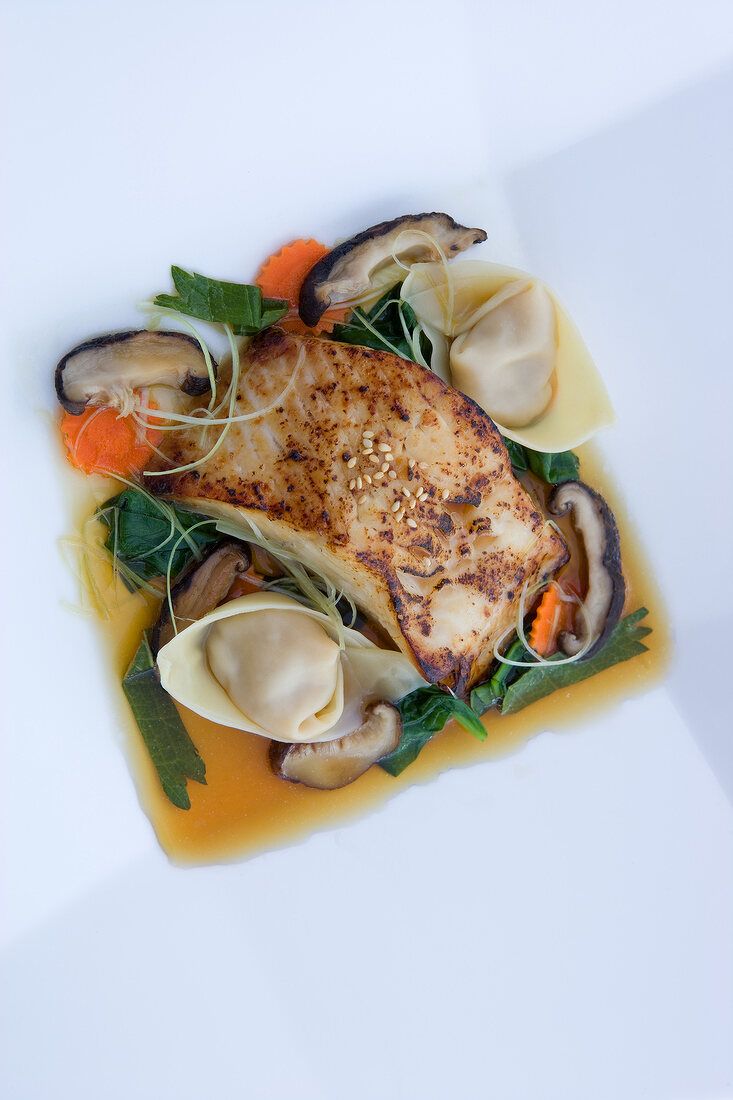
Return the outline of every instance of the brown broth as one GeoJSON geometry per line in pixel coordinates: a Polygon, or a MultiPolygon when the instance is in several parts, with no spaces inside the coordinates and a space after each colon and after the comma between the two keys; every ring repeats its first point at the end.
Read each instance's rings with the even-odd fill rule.
{"type": "MultiPolygon", "coordinates": [[[[645,604],[653,632],[647,640],[649,651],[564,691],[559,691],[513,716],[503,717],[491,711],[484,719],[490,737],[482,744],[453,722],[430,742],[416,761],[397,779],[374,767],[353,785],[334,791],[320,791],[280,780],[271,773],[267,761],[268,742],[257,736],[220,727],[180,707],[184,721],[207,766],[207,785],[188,782],[191,810],[178,810],[165,797],[118,684],[139,643],[140,633],[158,616],[156,603],[125,595],[101,629],[110,657],[113,685],[140,799],[162,846],[172,860],[185,864],[213,863],[247,857],[301,839],[321,829],[338,826],[377,807],[406,787],[427,781],[446,769],[498,758],[520,750],[529,738],[543,731],[575,728],[598,712],[648,688],[663,676],[670,649],[663,604],[651,581],[651,571],[629,527],[619,495],[603,471],[597,453],[588,445],[579,449],[582,477],[602,493],[615,513],[621,533],[623,561],[628,588],[626,612],[645,604]]],[[[566,518],[558,522],[572,546],[576,539],[566,518]]],[[[524,483],[542,492],[541,483],[529,479],[524,483]]],[[[91,511],[87,495],[83,515],[91,511]]]]}

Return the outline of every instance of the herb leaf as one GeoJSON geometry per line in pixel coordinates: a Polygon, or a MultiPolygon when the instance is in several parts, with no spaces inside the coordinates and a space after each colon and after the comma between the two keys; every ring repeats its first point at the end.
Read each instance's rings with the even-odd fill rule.
{"type": "MultiPolygon", "coordinates": [[[[520,667],[502,662],[497,662],[498,667],[491,678],[486,682],[473,689],[471,693],[471,707],[480,716],[503,699],[510,684],[520,676],[524,674],[526,670],[520,667]]],[[[532,656],[525,648],[521,641],[518,637],[508,649],[505,654],[508,659],[516,661],[533,661],[532,656]]]]}
{"type": "Polygon", "coordinates": [[[165,793],[169,800],[180,809],[190,809],[190,800],[187,790],[187,778],[206,785],[205,766],[184,726],[172,699],[161,685],[157,677],[148,637],[145,633],[139,648],[123,679],[122,686],[165,793]]]}
{"type": "Polygon", "coordinates": [[[647,608],[641,607],[621,620],[613,630],[608,640],[594,656],[571,664],[549,665],[541,665],[527,670],[506,689],[501,706],[502,715],[514,713],[559,689],[565,689],[610,667],[645,652],[648,647],[641,642],[651,631],[650,627],[637,625],[648,613],[647,608]]]}
{"type": "Polygon", "coordinates": [[[554,484],[569,480],[577,480],[579,476],[579,459],[572,451],[556,452],[557,453],[535,451],[510,439],[504,438],[504,442],[507,448],[512,466],[515,472],[520,473],[529,470],[548,484],[554,484]]]}
{"type": "Polygon", "coordinates": [[[171,272],[177,295],[160,294],[155,297],[154,304],[206,321],[229,324],[236,335],[254,334],[273,324],[288,312],[287,301],[263,298],[260,287],[217,280],[173,266],[171,272]]]}
{"type": "Polygon", "coordinates": [[[203,520],[200,515],[182,510],[166,502],[159,501],[138,490],[128,489],[106,501],[97,512],[98,518],[110,531],[103,545],[122,567],[120,572],[128,588],[142,587],[153,578],[166,575],[169,564],[171,577],[177,576],[192,560],[201,558],[204,548],[221,539],[213,520],[203,520]]]}
{"type": "Polygon", "coordinates": [[[394,751],[379,762],[380,766],[390,774],[396,776],[415,760],[422,749],[435,733],[440,731],[449,720],[453,719],[480,740],[485,740],[487,736],[486,730],[468,705],[437,685],[415,689],[396,704],[402,718],[402,736],[399,744],[394,751]]]}
{"type": "Polygon", "coordinates": [[[506,437],[502,437],[504,443],[507,449],[513,470],[517,473],[525,472],[528,468],[528,460],[526,450],[524,446],[506,437]]]}
{"type": "MultiPolygon", "coordinates": [[[[358,309],[353,310],[348,321],[342,324],[334,325],[332,339],[349,344],[391,351],[408,360],[416,361],[413,348],[405,333],[405,326],[409,333],[413,333],[418,324],[414,311],[400,296],[401,283],[387,291],[366,315],[358,309]],[[404,327],[400,318],[404,319],[404,327]]],[[[421,348],[429,360],[430,346],[428,341],[423,342],[421,336],[421,348]]]]}

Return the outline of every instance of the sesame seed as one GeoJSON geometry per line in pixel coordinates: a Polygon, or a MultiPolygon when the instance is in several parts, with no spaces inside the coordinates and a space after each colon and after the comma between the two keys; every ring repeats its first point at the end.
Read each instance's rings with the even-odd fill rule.
{"type": "Polygon", "coordinates": [[[382,465],[380,471],[381,472],[387,472],[389,469],[389,463],[385,461],[382,465]]]}
{"type": "Polygon", "coordinates": [[[358,499],[358,504],[360,505],[365,503],[367,499],[367,495],[361,495],[358,499]]]}
{"type": "Polygon", "coordinates": [[[356,479],[351,479],[349,482],[349,489],[351,490],[355,489],[356,485],[356,479]]]}
{"type": "Polygon", "coordinates": [[[410,469],[414,469],[416,465],[416,460],[415,460],[411,458],[408,462],[408,465],[410,469]]]}
{"type": "Polygon", "coordinates": [[[415,520],[411,518],[408,518],[407,521],[408,526],[414,529],[417,528],[417,524],[415,520]]]}
{"type": "Polygon", "coordinates": [[[351,469],[355,466],[357,461],[356,457],[351,457],[347,462],[347,468],[351,469]]]}
{"type": "Polygon", "coordinates": [[[401,505],[399,501],[397,501],[391,506],[391,510],[394,514],[395,513],[400,510],[401,505]]]}
{"type": "Polygon", "coordinates": [[[409,499],[412,495],[409,489],[405,487],[402,487],[402,491],[403,495],[409,499]]]}
{"type": "Polygon", "coordinates": [[[397,513],[395,517],[397,521],[401,521],[404,517],[405,513],[405,511],[402,507],[397,513]]]}
{"type": "Polygon", "coordinates": [[[449,488],[448,490],[447,488],[443,490],[441,495],[443,500],[445,500],[449,497],[450,493],[449,488]]]}
{"type": "Polygon", "coordinates": [[[370,475],[366,474],[364,476],[364,482],[369,485],[372,485],[372,479],[370,475]]]}
{"type": "Polygon", "coordinates": [[[397,475],[395,471],[390,469],[388,475],[390,479],[396,479],[397,475]]]}
{"type": "Polygon", "coordinates": [[[372,448],[368,448],[370,449],[365,449],[362,451],[362,455],[366,456],[370,456],[374,453],[372,448]]]}
{"type": "Polygon", "coordinates": [[[422,489],[418,495],[418,499],[421,501],[424,501],[428,499],[428,494],[426,490],[422,489]]]}
{"type": "Polygon", "coordinates": [[[373,438],[375,433],[374,432],[369,430],[362,431],[362,435],[364,439],[371,439],[373,438]]]}
{"type": "Polygon", "coordinates": [[[357,489],[361,489],[363,484],[361,475],[360,477],[359,475],[356,480],[356,485],[357,489]]]}
{"type": "Polygon", "coordinates": [[[380,452],[386,453],[390,451],[390,444],[380,443],[376,445],[380,452]]]}
{"type": "Polygon", "coordinates": [[[415,498],[414,498],[410,500],[409,505],[410,509],[414,509],[416,506],[418,502],[415,498]]]}
{"type": "Polygon", "coordinates": [[[384,459],[389,462],[393,462],[394,460],[394,455],[390,452],[386,452],[384,455],[384,459]]]}
{"type": "Polygon", "coordinates": [[[377,456],[373,453],[369,455],[369,461],[374,464],[377,465],[379,464],[379,460],[377,456]]]}

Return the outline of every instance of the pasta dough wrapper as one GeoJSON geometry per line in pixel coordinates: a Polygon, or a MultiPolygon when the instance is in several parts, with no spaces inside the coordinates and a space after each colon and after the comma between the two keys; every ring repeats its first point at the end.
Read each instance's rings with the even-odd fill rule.
{"type": "Polygon", "coordinates": [[[213,722],[283,742],[300,743],[333,740],[359,727],[364,704],[380,699],[393,703],[426,682],[409,659],[400,653],[381,649],[356,631],[343,627],[345,647],[339,648],[336,625],[327,616],[281,594],[264,592],[238,597],[182,630],[158,652],[158,665],[162,686],[180,703],[213,722]]]}
{"type": "Polygon", "coordinates": [[[261,728],[278,731],[280,739],[296,742],[309,741],[330,727],[343,711],[343,675],[338,644],[329,637],[319,624],[290,610],[272,608],[222,618],[211,624],[204,644],[210,672],[235,706],[261,728]],[[277,655],[278,676],[273,676],[273,654],[277,655]]]}
{"type": "Polygon", "coordinates": [[[516,429],[525,428],[543,414],[552,400],[556,350],[556,326],[554,306],[546,288],[529,280],[512,280],[496,293],[476,313],[473,325],[454,339],[450,351],[451,378],[454,386],[477,401],[497,424],[516,429]]]}
{"type": "MultiPolygon", "coordinates": [[[[603,381],[577,329],[550,289],[530,275],[517,269],[481,261],[454,261],[448,265],[450,279],[442,262],[414,264],[402,287],[402,297],[408,302],[423,325],[441,332],[451,340],[451,383],[487,411],[504,435],[537,451],[558,452],[580,445],[600,429],[614,423],[615,416],[603,381]],[[555,309],[555,350],[551,397],[544,410],[537,412],[531,422],[520,426],[504,421],[487,406],[488,397],[476,381],[482,369],[478,338],[473,345],[468,336],[475,326],[479,337],[481,326],[498,305],[511,300],[511,285],[520,282],[525,288],[538,287],[548,295],[555,309]],[[464,369],[466,348],[471,349],[470,370],[464,369]],[[492,306],[491,299],[503,293],[507,296],[492,306]]],[[[542,303],[539,295],[535,304],[542,303]]]]}

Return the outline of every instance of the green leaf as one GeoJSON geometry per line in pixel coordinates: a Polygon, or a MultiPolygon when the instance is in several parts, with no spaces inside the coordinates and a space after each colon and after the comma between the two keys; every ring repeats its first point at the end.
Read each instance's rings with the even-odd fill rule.
{"type": "Polygon", "coordinates": [[[116,560],[123,578],[130,588],[144,586],[146,582],[167,574],[169,564],[171,577],[177,576],[192,560],[201,558],[205,548],[221,539],[213,520],[203,520],[200,515],[185,511],[134,489],[127,489],[105,502],[98,511],[98,518],[109,530],[104,546],[116,560]]]}
{"type": "Polygon", "coordinates": [[[505,438],[504,442],[507,448],[512,466],[515,472],[520,473],[529,470],[548,484],[554,484],[569,480],[577,480],[579,476],[579,459],[572,451],[556,452],[557,453],[535,451],[510,439],[505,438]]]}
{"type": "Polygon", "coordinates": [[[149,754],[158,774],[163,790],[170,801],[180,809],[190,809],[190,800],[187,790],[187,778],[206,785],[204,764],[186,730],[171,697],[162,687],[157,677],[148,637],[145,635],[122,682],[122,686],[149,754]]]}
{"type": "Polygon", "coordinates": [[[396,704],[402,720],[402,736],[399,744],[394,751],[379,762],[380,766],[390,774],[396,776],[415,760],[422,749],[435,733],[440,731],[450,719],[457,721],[461,726],[480,740],[485,740],[487,736],[486,730],[468,705],[437,685],[416,689],[396,704]]]}
{"type": "Polygon", "coordinates": [[[525,472],[528,468],[528,461],[526,449],[520,444],[510,439],[502,437],[507,448],[512,466],[515,472],[525,472]]]}
{"type": "MultiPolygon", "coordinates": [[[[503,662],[496,662],[498,667],[491,678],[486,682],[473,689],[471,693],[471,707],[477,714],[481,715],[500,702],[505,696],[508,686],[526,671],[520,667],[503,662]]],[[[529,661],[533,659],[518,637],[508,649],[505,654],[506,658],[513,661],[529,661]]]]}
{"type": "MultiPolygon", "coordinates": [[[[386,292],[368,313],[364,314],[360,309],[353,310],[348,321],[334,326],[331,339],[349,344],[391,351],[408,360],[416,361],[413,348],[405,333],[406,326],[408,333],[413,333],[418,323],[413,309],[400,298],[401,283],[386,292]],[[405,320],[403,326],[400,316],[405,320]]],[[[429,361],[429,344],[425,341],[421,346],[429,361]]]]}
{"type": "Polygon", "coordinates": [[[529,462],[529,469],[549,485],[569,480],[577,480],[579,476],[579,458],[571,451],[552,453],[538,452],[526,449],[529,462]]]}
{"type": "Polygon", "coordinates": [[[154,304],[201,320],[229,324],[237,335],[254,334],[273,324],[288,312],[287,301],[263,298],[261,289],[256,286],[216,280],[172,266],[171,273],[177,295],[160,294],[155,297],[154,304]]]}
{"type": "Polygon", "coordinates": [[[649,648],[641,642],[651,631],[650,627],[637,625],[649,612],[643,606],[627,616],[618,623],[601,649],[593,657],[568,664],[560,664],[555,667],[545,664],[528,669],[506,690],[501,707],[502,715],[512,714],[520,710],[559,689],[565,689],[619,663],[645,652],[649,648]]]}

